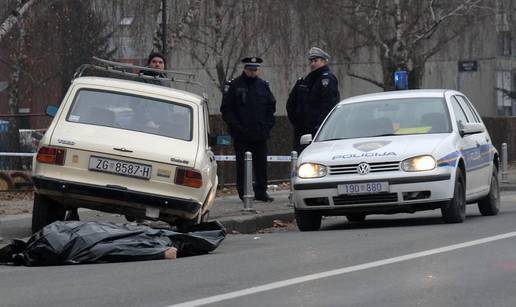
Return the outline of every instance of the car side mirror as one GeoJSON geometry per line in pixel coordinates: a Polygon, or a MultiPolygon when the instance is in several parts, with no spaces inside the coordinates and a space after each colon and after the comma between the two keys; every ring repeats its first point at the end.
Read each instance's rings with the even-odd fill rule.
{"type": "Polygon", "coordinates": [[[305,134],[300,137],[300,144],[303,145],[309,145],[312,141],[312,135],[310,134],[305,134]]]}
{"type": "Polygon", "coordinates": [[[57,115],[58,108],[57,106],[51,105],[47,105],[46,112],[47,115],[51,117],[55,117],[56,113],[57,115]]]}
{"type": "Polygon", "coordinates": [[[485,128],[483,124],[479,123],[464,123],[463,122],[462,127],[459,128],[460,135],[462,136],[474,134],[481,133],[485,131],[485,128]]]}

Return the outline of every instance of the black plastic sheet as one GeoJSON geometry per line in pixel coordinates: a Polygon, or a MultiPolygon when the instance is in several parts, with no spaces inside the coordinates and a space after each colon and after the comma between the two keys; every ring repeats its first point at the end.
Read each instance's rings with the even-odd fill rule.
{"type": "Polygon", "coordinates": [[[95,263],[151,260],[160,259],[165,259],[165,252],[171,248],[177,248],[177,257],[191,256],[209,253],[217,248],[224,239],[226,234],[224,227],[218,222],[203,223],[190,228],[188,233],[177,232],[167,229],[157,229],[142,225],[108,223],[110,222],[85,222],[75,221],[65,222],[57,221],[45,227],[30,237],[27,241],[15,240],[0,250],[0,262],[20,265],[37,266],[95,263]]]}

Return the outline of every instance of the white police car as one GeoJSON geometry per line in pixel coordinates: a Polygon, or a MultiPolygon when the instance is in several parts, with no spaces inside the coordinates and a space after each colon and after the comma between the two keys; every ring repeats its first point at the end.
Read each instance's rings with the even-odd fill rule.
{"type": "Polygon", "coordinates": [[[344,215],[352,222],[363,221],[368,214],[412,213],[423,210],[440,209],[445,223],[459,223],[464,221],[466,204],[477,203],[482,215],[495,215],[499,212],[498,154],[480,117],[464,94],[451,90],[412,90],[379,93],[349,98],[339,103],[328,116],[313,140],[311,135],[301,136],[301,144],[310,144],[299,157],[297,173],[294,182],[295,213],[298,226],[301,232],[320,229],[322,216],[344,215]]]}

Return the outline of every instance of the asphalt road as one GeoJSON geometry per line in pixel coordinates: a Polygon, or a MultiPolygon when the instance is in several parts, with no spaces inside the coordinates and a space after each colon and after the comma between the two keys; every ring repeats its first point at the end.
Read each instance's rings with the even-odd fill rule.
{"type": "MultiPolygon", "coordinates": [[[[175,306],[192,306],[211,302],[210,306],[459,306],[516,306],[516,192],[502,193],[503,209],[496,217],[481,217],[475,206],[469,206],[466,223],[449,225],[441,223],[440,210],[409,215],[371,216],[363,223],[348,223],[345,218],[330,218],[323,220],[323,231],[302,233],[294,231],[249,235],[230,235],[213,254],[174,260],[51,267],[24,267],[0,266],[0,306],[175,306]]],[[[0,226],[0,233],[11,236],[26,232],[28,227],[23,220],[4,221],[0,226]]]]}

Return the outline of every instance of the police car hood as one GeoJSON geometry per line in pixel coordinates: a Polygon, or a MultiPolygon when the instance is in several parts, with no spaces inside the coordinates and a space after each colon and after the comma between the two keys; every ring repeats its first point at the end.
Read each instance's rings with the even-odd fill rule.
{"type": "Polygon", "coordinates": [[[363,138],[359,138],[318,142],[314,142],[304,150],[299,158],[301,163],[308,162],[313,162],[327,165],[344,164],[352,164],[364,162],[387,162],[401,161],[411,157],[428,154],[433,155],[436,160],[435,154],[439,146],[445,142],[450,136],[450,134],[426,134],[424,135],[402,135],[381,137],[363,138]]]}

